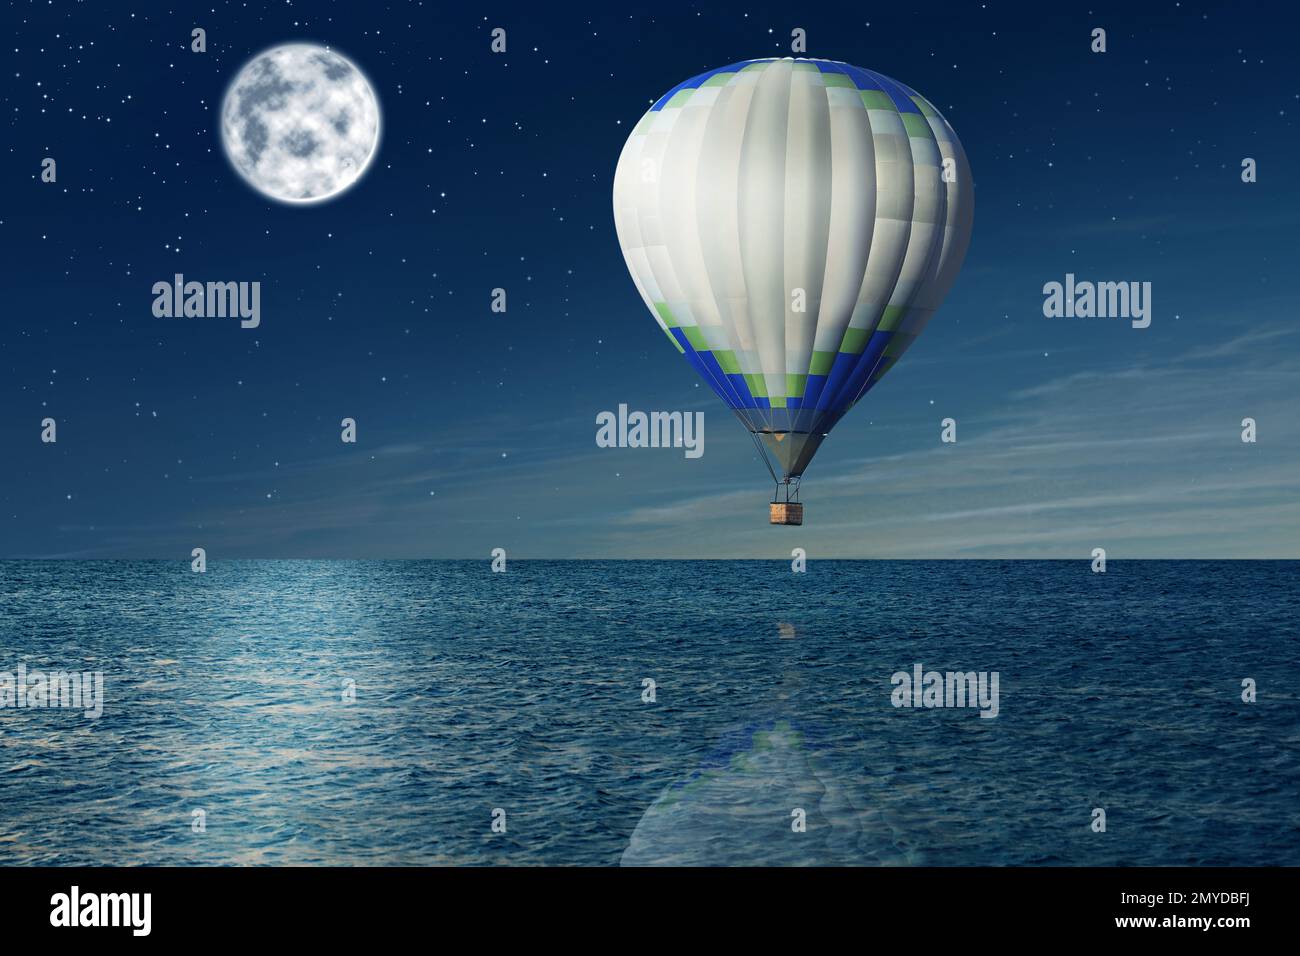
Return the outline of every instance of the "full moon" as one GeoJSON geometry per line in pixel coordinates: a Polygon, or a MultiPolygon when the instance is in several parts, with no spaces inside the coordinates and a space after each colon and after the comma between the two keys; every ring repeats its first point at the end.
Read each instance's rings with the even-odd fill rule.
{"type": "Polygon", "coordinates": [[[337,53],[315,44],[288,44],[261,53],[243,67],[228,88],[222,109],[222,138],[225,151],[236,170],[251,186],[272,199],[297,204],[320,202],[346,191],[359,179],[377,152],[380,119],[378,104],[369,81],[355,65],[337,53]]]}

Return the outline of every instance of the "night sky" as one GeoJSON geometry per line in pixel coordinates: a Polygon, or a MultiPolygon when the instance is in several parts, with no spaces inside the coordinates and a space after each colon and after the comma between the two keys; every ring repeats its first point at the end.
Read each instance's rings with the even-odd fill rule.
{"type": "Polygon", "coordinates": [[[648,12],[618,4],[218,3],[196,12],[158,3],[9,3],[4,7],[0,367],[0,557],[187,558],[200,545],[210,557],[478,557],[503,546],[511,557],[786,557],[798,545],[815,557],[1064,557],[1085,560],[1094,546],[1123,557],[1300,557],[1300,339],[1296,291],[1300,90],[1291,17],[1239,4],[1012,5],[1003,3],[826,5],[697,3],[648,12]],[[809,55],[847,61],[901,80],[935,102],[960,135],[976,179],[975,226],[965,266],[941,311],[895,371],[837,426],[804,478],[805,526],[768,527],[769,479],[744,429],[668,343],[643,306],[621,258],[611,212],[612,172],[628,132],[655,98],[692,75],[745,58],[789,55],[792,28],[807,30],[809,55]],[[322,43],[348,57],[371,78],[383,115],[382,143],[366,176],[336,200],[307,207],[273,203],[243,183],[223,154],[218,126],[223,93],[239,67],[263,49],[294,41],[322,43]],[[695,461],[672,449],[597,449],[595,416],[622,403],[639,410],[704,410],[706,454],[695,461]],[[243,330],[235,320],[155,318],[151,286],[180,271],[187,279],[262,282],[261,327],[243,330]],[[1043,283],[1078,278],[1153,283],[1153,323],[1043,317],[1043,283]],[[942,418],[958,420],[958,443],[940,443],[942,418]],[[339,441],[344,416],[358,421],[356,445],[339,441]],[[1090,52],[1092,28],[1108,30],[1108,52],[1090,52]],[[194,26],[207,30],[207,53],[189,51],[194,26]],[[492,28],[507,30],[507,53],[490,52],[492,28]],[[1241,182],[1244,157],[1258,161],[1258,183],[1241,182]],[[40,442],[45,417],[57,419],[57,444],[40,442]],[[1240,421],[1258,421],[1258,442],[1242,443],[1240,421]],[[41,182],[43,158],[57,160],[57,183],[41,182]],[[504,315],[489,308],[496,287],[508,291],[504,315]]]}

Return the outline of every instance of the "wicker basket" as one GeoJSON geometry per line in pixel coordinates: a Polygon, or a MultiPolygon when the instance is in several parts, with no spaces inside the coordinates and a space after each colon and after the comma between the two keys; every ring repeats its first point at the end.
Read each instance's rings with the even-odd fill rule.
{"type": "Polygon", "coordinates": [[[803,517],[803,504],[798,502],[771,502],[770,507],[770,523],[774,525],[802,525],[803,517]]]}

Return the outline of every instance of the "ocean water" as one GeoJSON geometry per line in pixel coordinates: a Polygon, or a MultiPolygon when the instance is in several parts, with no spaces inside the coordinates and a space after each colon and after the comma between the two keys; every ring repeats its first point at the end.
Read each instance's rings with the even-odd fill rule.
{"type": "Polygon", "coordinates": [[[511,562],[503,575],[482,562],[214,561],[199,575],[185,562],[0,561],[0,669],[102,671],[106,698],[98,720],[69,709],[0,708],[0,864],[938,864],[1300,864],[1300,562],[1110,562],[1106,574],[1092,574],[1088,562],[821,562],[796,575],[786,562],[511,562]],[[891,674],[926,669],[999,673],[998,716],[982,719],[977,708],[895,708],[891,674]],[[1241,701],[1243,679],[1256,681],[1258,701],[1241,701]],[[1105,808],[1106,832],[1092,832],[1093,808],[1105,808]]]}

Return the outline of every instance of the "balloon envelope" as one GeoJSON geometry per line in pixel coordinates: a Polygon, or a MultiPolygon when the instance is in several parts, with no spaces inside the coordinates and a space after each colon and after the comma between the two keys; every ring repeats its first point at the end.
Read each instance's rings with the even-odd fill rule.
{"type": "Polygon", "coordinates": [[[630,273],[652,315],[676,347],[774,457],[785,479],[799,478],[831,427],[892,367],[924,327],[954,280],[967,248],[973,215],[972,183],[966,157],[953,130],[928,100],[902,84],[871,71],[835,61],[787,58],[748,60],[699,75],[668,92],[640,119],[624,146],[615,174],[613,200],[617,233],[630,273]]]}

